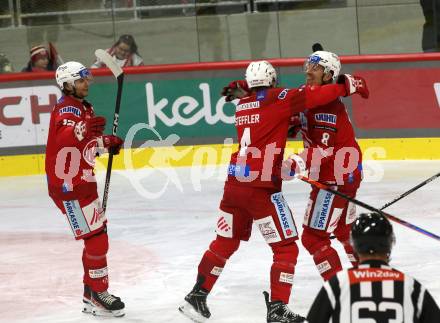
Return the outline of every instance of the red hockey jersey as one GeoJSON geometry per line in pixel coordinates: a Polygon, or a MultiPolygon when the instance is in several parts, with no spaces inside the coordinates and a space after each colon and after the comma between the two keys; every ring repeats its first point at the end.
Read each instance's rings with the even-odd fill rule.
{"type": "Polygon", "coordinates": [[[239,144],[239,150],[232,154],[228,171],[228,183],[271,188],[281,190],[281,166],[291,117],[296,113],[328,103],[345,94],[345,86],[338,84],[308,87],[300,89],[293,89],[273,88],[261,90],[251,96],[241,99],[236,107],[235,122],[239,144]]]}
{"type": "Polygon", "coordinates": [[[94,116],[94,111],[92,105],[85,100],[82,102],[70,96],[62,96],[53,109],[51,115],[46,152],[45,167],[47,176],[49,195],[54,198],[64,200],[70,200],[89,195],[97,190],[97,185],[95,179],[93,170],[97,148],[97,143],[96,139],[84,139],[80,142],[74,134],[74,128],[76,124],[81,121],[94,116]]]}
{"type": "Polygon", "coordinates": [[[342,185],[348,181],[354,180],[353,176],[361,176],[362,164],[362,154],[359,146],[356,140],[354,130],[345,107],[341,100],[337,99],[325,105],[320,106],[312,110],[305,110],[299,114],[299,118],[292,122],[299,123],[304,144],[304,148],[308,148],[307,159],[306,164],[309,169],[309,177],[315,180],[326,183],[342,185]],[[354,172],[349,172],[350,168],[354,172]]]}

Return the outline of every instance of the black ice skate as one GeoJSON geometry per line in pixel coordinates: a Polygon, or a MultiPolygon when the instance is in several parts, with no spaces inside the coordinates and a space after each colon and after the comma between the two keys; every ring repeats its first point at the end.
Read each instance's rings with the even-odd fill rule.
{"type": "Polygon", "coordinates": [[[305,322],[305,318],[299,315],[292,312],[288,307],[288,306],[281,301],[277,301],[269,302],[269,295],[267,292],[263,292],[267,308],[267,323],[294,323],[305,322]]]}
{"type": "Polygon", "coordinates": [[[89,286],[88,285],[84,285],[83,302],[83,308],[82,312],[87,313],[92,313],[91,293],[91,290],[89,286]]]}
{"type": "Polygon", "coordinates": [[[185,302],[179,307],[179,311],[186,316],[195,322],[202,323],[206,321],[211,315],[208,307],[206,301],[208,295],[208,291],[200,287],[203,283],[204,279],[202,278],[197,280],[197,282],[193,289],[185,298],[185,302]]]}
{"type": "Polygon", "coordinates": [[[125,315],[124,310],[125,305],[124,304],[119,297],[109,294],[108,291],[100,292],[95,292],[91,290],[89,286],[84,285],[83,308],[83,313],[90,313],[97,316],[108,316],[121,317],[125,315]]]}

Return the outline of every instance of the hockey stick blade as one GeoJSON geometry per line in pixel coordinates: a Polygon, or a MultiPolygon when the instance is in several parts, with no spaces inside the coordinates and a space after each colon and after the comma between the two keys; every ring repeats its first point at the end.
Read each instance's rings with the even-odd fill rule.
{"type": "Polygon", "coordinates": [[[111,55],[104,50],[102,49],[99,49],[95,50],[95,56],[100,60],[105,63],[105,64],[112,72],[116,79],[117,78],[123,73],[123,72],[122,68],[114,61],[111,55]]]}
{"type": "Polygon", "coordinates": [[[410,223],[388,213],[382,211],[370,205],[356,199],[348,196],[338,191],[332,189],[328,186],[324,184],[320,183],[301,175],[295,175],[296,178],[300,179],[300,180],[338,196],[344,199],[368,210],[374,212],[381,214],[387,217],[388,219],[414,230],[418,232],[434,239],[440,241],[440,236],[430,232],[410,223]]]}

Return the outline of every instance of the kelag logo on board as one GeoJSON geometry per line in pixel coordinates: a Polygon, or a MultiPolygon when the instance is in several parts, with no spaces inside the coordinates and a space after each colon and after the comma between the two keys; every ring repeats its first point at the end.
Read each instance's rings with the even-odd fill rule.
{"type": "Polygon", "coordinates": [[[0,147],[14,147],[23,146],[46,145],[47,133],[49,125],[50,113],[58,98],[61,97],[61,91],[57,86],[52,85],[48,86],[22,87],[18,88],[0,89],[0,147]]]}
{"type": "Polygon", "coordinates": [[[181,95],[174,99],[169,98],[173,95],[173,89],[170,87],[166,96],[157,95],[157,87],[152,83],[148,82],[145,86],[149,126],[156,127],[159,120],[168,127],[172,127],[178,124],[185,126],[191,126],[203,121],[210,125],[213,125],[219,122],[230,124],[234,124],[234,115],[235,109],[230,109],[230,111],[224,111],[226,103],[223,97],[218,94],[214,96],[219,99],[213,99],[209,83],[199,83],[198,87],[193,87],[186,96],[183,90],[174,92],[181,95]]]}
{"type": "MultiPolygon", "coordinates": [[[[129,132],[132,125],[139,123],[145,123],[166,137],[172,134],[176,134],[182,139],[191,138],[195,144],[200,139],[200,143],[207,143],[206,138],[216,138],[235,137],[234,116],[236,108],[235,103],[226,102],[220,93],[223,87],[229,84],[235,78],[218,76],[210,72],[205,74],[201,73],[204,77],[197,77],[191,74],[179,74],[174,76],[166,74],[160,79],[151,79],[149,75],[141,75],[132,80],[128,77],[123,90],[120,113],[118,133],[123,136],[129,132]]],[[[112,112],[115,102],[116,87],[115,82],[107,83],[95,82],[90,88],[89,101],[93,103],[96,114],[106,116],[109,121],[113,116],[112,112]]],[[[298,86],[304,78],[301,74],[283,75],[283,84],[292,87],[298,86]]],[[[145,129],[136,134],[135,142],[155,138],[151,132],[145,129]]]]}

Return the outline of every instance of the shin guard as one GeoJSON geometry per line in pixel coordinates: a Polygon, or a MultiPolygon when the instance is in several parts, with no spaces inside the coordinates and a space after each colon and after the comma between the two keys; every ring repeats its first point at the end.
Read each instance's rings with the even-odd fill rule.
{"type": "Polygon", "coordinates": [[[295,241],[285,245],[278,245],[272,246],[273,254],[273,262],[270,273],[271,289],[271,301],[281,301],[285,304],[289,303],[295,269],[295,268],[299,251],[295,241]]]}
{"type": "Polygon", "coordinates": [[[217,236],[216,240],[211,243],[209,249],[205,253],[198,267],[198,274],[204,278],[203,285],[202,283],[201,287],[209,292],[210,291],[220,275],[227,261],[232,254],[239,248],[240,240],[221,237],[222,236],[217,236]]]}
{"type": "Polygon", "coordinates": [[[342,270],[342,266],[338,255],[336,250],[329,245],[325,245],[320,249],[313,254],[313,259],[318,270],[323,279],[327,281],[328,280],[341,270],[342,270]]]}
{"type": "Polygon", "coordinates": [[[105,292],[108,288],[108,273],[106,256],[108,249],[108,237],[106,231],[103,231],[84,240],[84,247],[82,259],[84,270],[84,284],[89,286],[95,292],[105,292]]]}
{"type": "Polygon", "coordinates": [[[303,245],[313,257],[316,266],[320,274],[324,280],[328,280],[335,274],[342,269],[341,262],[336,250],[331,247],[331,242],[328,233],[319,231],[306,227],[305,226],[301,239],[303,245]]]}

